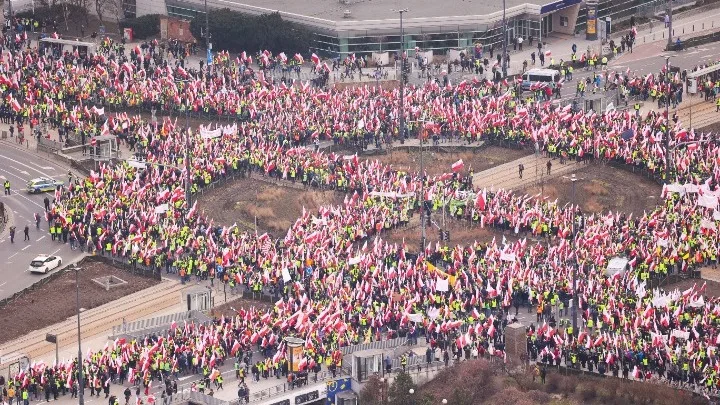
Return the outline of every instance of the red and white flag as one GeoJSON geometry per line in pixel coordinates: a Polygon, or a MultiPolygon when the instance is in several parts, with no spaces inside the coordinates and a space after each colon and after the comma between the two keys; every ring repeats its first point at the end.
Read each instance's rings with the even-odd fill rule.
{"type": "Polygon", "coordinates": [[[451,167],[452,171],[456,173],[462,170],[464,166],[464,163],[462,159],[461,159],[454,163],[453,163],[451,167]]]}

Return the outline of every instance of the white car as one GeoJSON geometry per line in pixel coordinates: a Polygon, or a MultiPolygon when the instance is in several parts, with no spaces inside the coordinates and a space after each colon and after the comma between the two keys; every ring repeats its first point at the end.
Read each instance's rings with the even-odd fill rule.
{"type": "Polygon", "coordinates": [[[61,257],[57,256],[40,255],[33,259],[29,266],[28,271],[32,273],[41,273],[46,274],[52,270],[58,267],[63,263],[61,257]]]}

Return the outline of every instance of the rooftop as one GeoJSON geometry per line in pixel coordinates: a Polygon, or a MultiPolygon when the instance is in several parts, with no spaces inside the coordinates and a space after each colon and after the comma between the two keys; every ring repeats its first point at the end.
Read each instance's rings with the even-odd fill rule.
{"type": "MultiPolygon", "coordinates": [[[[212,8],[227,8],[237,11],[254,14],[262,14],[279,12],[285,19],[322,29],[338,32],[354,32],[371,31],[376,34],[383,34],[397,31],[399,27],[399,14],[396,10],[407,8],[408,10],[403,19],[404,26],[408,33],[421,30],[432,30],[441,27],[473,27],[479,30],[484,30],[499,23],[502,19],[503,9],[501,0],[417,0],[413,1],[407,0],[208,0],[208,6],[212,8]],[[350,11],[349,16],[345,16],[346,11],[350,11]]],[[[544,6],[549,6],[554,10],[580,2],[580,0],[506,0],[506,16],[509,18],[525,14],[540,15],[540,9],[544,6]]],[[[204,0],[167,0],[168,4],[202,10],[204,6],[204,0]]]]}
{"type": "MultiPolygon", "coordinates": [[[[398,13],[392,11],[406,8],[410,11],[404,17],[408,19],[419,18],[429,18],[455,16],[486,15],[502,11],[502,1],[494,0],[446,0],[442,1],[428,0],[406,1],[391,0],[239,0],[218,0],[219,3],[226,3],[230,8],[230,3],[243,4],[263,8],[270,12],[277,11],[302,15],[334,21],[344,20],[344,12],[348,9],[351,13],[351,19],[360,20],[374,20],[399,19],[398,13]]],[[[553,0],[506,0],[507,9],[527,4],[539,6],[553,2],[553,0]]]]}

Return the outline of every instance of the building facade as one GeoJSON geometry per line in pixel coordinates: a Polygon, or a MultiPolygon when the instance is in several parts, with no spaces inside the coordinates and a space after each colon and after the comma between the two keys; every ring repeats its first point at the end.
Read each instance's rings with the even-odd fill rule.
{"type": "MultiPolygon", "coordinates": [[[[283,19],[304,25],[315,34],[310,51],[325,57],[341,57],[353,53],[357,55],[379,52],[399,52],[404,41],[404,48],[412,52],[416,47],[426,51],[431,50],[436,54],[443,54],[453,49],[465,49],[481,45],[486,49],[492,46],[497,50],[501,48],[506,35],[510,46],[516,38],[541,40],[551,33],[584,34],[587,22],[587,5],[579,0],[508,0],[504,11],[502,1],[490,0],[478,5],[460,0],[444,0],[438,9],[438,2],[432,1],[407,2],[412,9],[404,14],[403,23],[404,38],[400,34],[400,21],[398,13],[393,13],[390,6],[398,2],[387,0],[362,1],[356,0],[295,0],[291,2],[280,0],[207,0],[207,8],[228,8],[235,11],[252,14],[280,13],[283,19]],[[507,22],[507,30],[503,32],[503,13],[507,22]],[[475,14],[478,10],[484,10],[483,14],[475,14]],[[385,9],[383,2],[388,3],[385,9]]],[[[124,0],[127,17],[134,11],[135,16],[151,13],[160,13],[184,19],[204,16],[205,0],[124,0]]],[[[597,18],[611,17],[614,23],[646,10],[655,10],[665,4],[666,0],[587,0],[597,11],[597,18]]]]}

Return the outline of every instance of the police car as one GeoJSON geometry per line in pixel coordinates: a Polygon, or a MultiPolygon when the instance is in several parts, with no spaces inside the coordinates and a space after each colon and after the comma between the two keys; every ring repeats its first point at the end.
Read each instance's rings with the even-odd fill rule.
{"type": "Polygon", "coordinates": [[[65,182],[44,177],[41,177],[30,180],[27,184],[27,191],[32,194],[34,194],[49,191],[55,191],[58,186],[63,186],[65,182]]]}
{"type": "Polygon", "coordinates": [[[28,271],[32,273],[40,273],[45,274],[58,267],[62,264],[62,259],[58,256],[40,255],[31,261],[28,271]]]}

